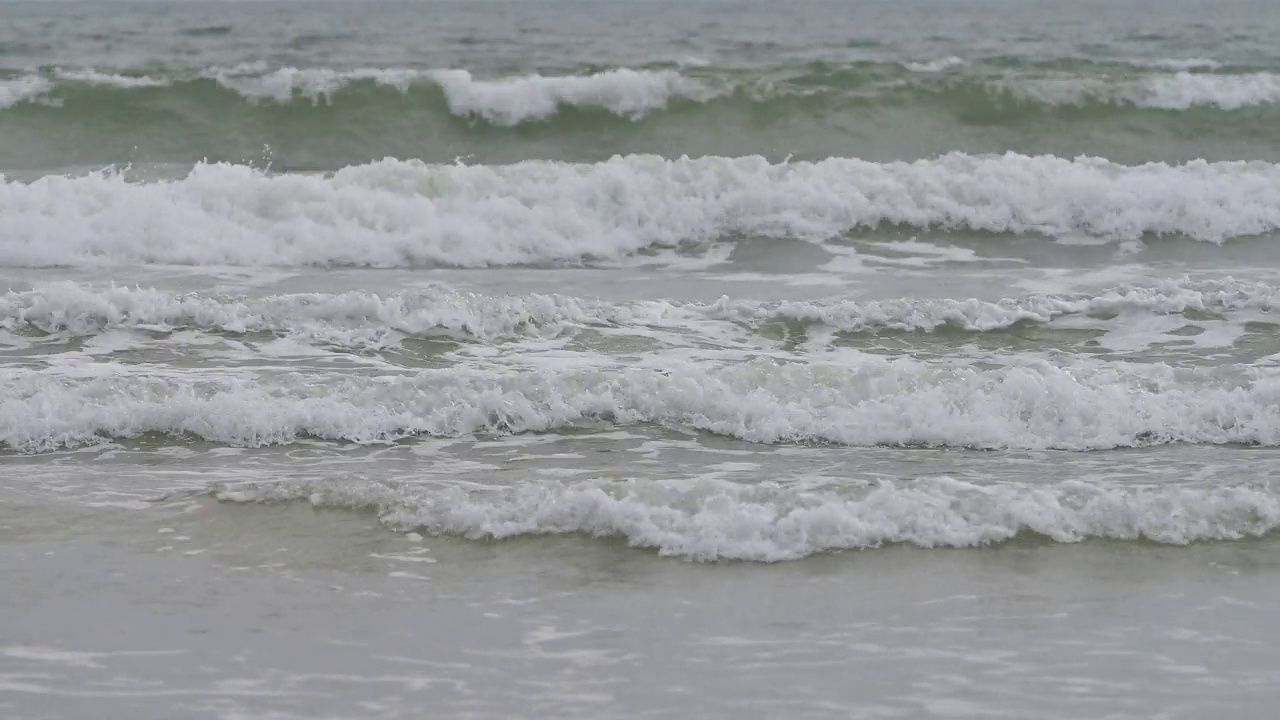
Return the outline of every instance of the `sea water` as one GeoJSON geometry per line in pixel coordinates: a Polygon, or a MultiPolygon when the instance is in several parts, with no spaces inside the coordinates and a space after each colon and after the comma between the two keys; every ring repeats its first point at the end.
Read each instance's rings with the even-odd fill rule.
{"type": "Polygon", "coordinates": [[[0,716],[17,718],[784,717],[1269,718],[1280,694],[1278,545],[1280,414],[1280,14],[1271,2],[960,0],[423,2],[0,2],[0,651],[0,716]]]}

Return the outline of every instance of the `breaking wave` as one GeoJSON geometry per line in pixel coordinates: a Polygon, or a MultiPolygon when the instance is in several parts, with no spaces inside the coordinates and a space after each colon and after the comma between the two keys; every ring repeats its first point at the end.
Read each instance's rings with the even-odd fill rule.
{"type": "Polygon", "coordinates": [[[594,164],[530,161],[504,166],[433,165],[415,161],[387,160],[323,175],[274,175],[248,167],[220,164],[198,165],[183,179],[136,183],[112,172],[0,183],[0,263],[6,267],[105,266],[130,263],[256,266],[490,266],[619,258],[649,247],[701,243],[743,236],[823,241],[851,231],[887,225],[1049,236],[1088,235],[1113,241],[1174,234],[1214,243],[1273,232],[1280,228],[1280,165],[1256,162],[1119,165],[1103,159],[1021,155],[977,156],[954,153],[927,161],[876,163],[852,159],[772,164],[760,157],[680,159],[632,155],[594,164]]]}
{"type": "Polygon", "coordinates": [[[346,477],[334,480],[215,486],[209,493],[221,501],[243,503],[305,501],[318,507],[374,510],[389,527],[482,539],[570,533],[623,538],[632,546],[658,549],[660,554],[701,561],[740,560],[773,562],[798,559],[819,552],[905,543],[925,547],[975,547],[1004,542],[1023,535],[1038,535],[1061,543],[1100,538],[1181,544],[1262,536],[1280,528],[1280,493],[1270,485],[1233,485],[1222,487],[1129,487],[1077,481],[1032,485],[1009,483],[982,485],[944,476],[905,482],[850,482],[843,488],[807,489],[784,483],[748,485],[716,480],[619,482],[611,481],[535,482],[502,489],[470,490],[378,482],[346,477]]]}

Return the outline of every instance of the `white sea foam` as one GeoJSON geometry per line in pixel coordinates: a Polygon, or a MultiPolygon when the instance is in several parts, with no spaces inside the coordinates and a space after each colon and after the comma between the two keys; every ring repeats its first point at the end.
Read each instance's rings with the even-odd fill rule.
{"type": "Polygon", "coordinates": [[[525,535],[572,533],[625,537],[632,546],[658,549],[661,554],[703,561],[730,559],[761,561],[794,560],[818,552],[904,543],[928,547],[970,547],[1002,542],[1030,532],[1064,543],[1092,538],[1139,539],[1174,544],[1261,536],[1280,528],[1280,493],[1271,485],[1135,487],[1078,481],[982,485],[945,477],[895,483],[849,481],[848,487],[813,490],[782,483],[745,485],[719,480],[533,482],[503,489],[476,490],[374,482],[348,477],[328,480],[213,487],[213,497],[230,502],[307,501],[319,507],[375,509],[385,523],[398,530],[418,529],[473,538],[507,538],[525,535]]]}
{"type": "Polygon", "coordinates": [[[1224,110],[1236,110],[1245,107],[1280,103],[1280,74],[1265,72],[1238,75],[1179,72],[1173,75],[1159,76],[1147,79],[1142,84],[1140,97],[1136,98],[1137,104],[1144,107],[1172,110],[1185,110],[1198,106],[1215,106],[1224,110]]]}
{"type": "Polygon", "coordinates": [[[708,86],[669,70],[651,71],[622,68],[584,76],[550,76],[531,75],[523,77],[478,80],[465,70],[434,71],[432,76],[444,89],[451,112],[458,115],[476,116],[497,124],[512,126],[524,121],[545,119],[555,114],[564,106],[604,108],[616,114],[634,117],[665,106],[674,96],[704,100],[715,94],[708,86]]]}
{"type": "Polygon", "coordinates": [[[1268,311],[1280,309],[1280,288],[1268,284],[1236,281],[1229,278],[1221,281],[1170,280],[1151,286],[1121,286],[1093,294],[1039,294],[995,301],[938,299],[870,301],[798,302],[758,303],[723,300],[715,306],[720,317],[759,322],[771,317],[783,317],[805,322],[820,323],[843,331],[859,331],[881,327],[899,330],[931,330],[946,324],[973,331],[999,330],[1023,322],[1048,323],[1065,316],[1107,316],[1138,311],[1161,314],[1177,314],[1192,310],[1218,312],[1249,309],[1268,311]]]}
{"type": "Polygon", "coordinates": [[[841,331],[862,331],[880,328],[927,332],[947,323],[971,331],[999,330],[1024,322],[1047,323],[1068,316],[1107,316],[1135,312],[1177,314],[1192,310],[1215,312],[1280,310],[1280,286],[1228,279],[1213,281],[1170,280],[1149,286],[1121,286],[1093,294],[1041,294],[990,301],[975,299],[906,299],[858,302],[851,300],[765,302],[724,297],[712,303],[689,303],[663,300],[621,303],[559,295],[489,296],[437,287],[382,295],[362,292],[334,294],[303,293],[255,297],[214,296],[125,287],[96,288],[73,282],[51,283],[30,291],[0,294],[0,330],[21,331],[26,325],[47,333],[90,336],[116,329],[141,329],[164,332],[187,329],[234,333],[269,332],[344,345],[380,344],[391,335],[450,335],[484,340],[528,334],[556,334],[571,328],[601,326],[621,328],[669,327],[682,329],[714,321],[756,327],[777,319],[822,324],[841,331]]]}
{"type": "Polygon", "coordinates": [[[958,66],[966,65],[968,63],[955,55],[942,58],[925,62],[909,62],[904,64],[905,68],[913,72],[924,73],[934,73],[958,66]]]}
{"type": "Polygon", "coordinates": [[[199,165],[182,180],[135,183],[110,172],[0,184],[0,266],[99,266],[126,263],[262,266],[476,266],[618,258],[649,246],[670,246],[740,235],[822,241],[845,232],[886,223],[1007,233],[1084,234],[1111,239],[1135,239],[1147,234],[1181,234],[1213,243],[1280,229],[1280,166],[1259,161],[1121,166],[1101,159],[1018,155],[970,156],[956,153],[928,160],[879,164],[854,159],[772,164],[759,157],[679,159],[630,155],[591,165],[530,161],[508,166],[435,165],[393,159],[342,170],[332,175],[268,175],[245,166],[199,165]]]}
{"type": "MultiPolygon", "coordinates": [[[[443,91],[451,113],[505,126],[548,119],[566,107],[599,108],[633,119],[662,108],[678,97],[703,102],[730,92],[736,85],[727,79],[693,78],[673,70],[619,68],[586,75],[538,75],[478,78],[465,69],[274,67],[260,61],[231,67],[215,67],[190,75],[127,75],[91,68],[55,69],[50,76],[33,74],[0,82],[0,109],[40,97],[56,89],[53,79],[125,89],[162,87],[194,77],[206,77],[250,100],[287,104],[301,98],[314,103],[333,103],[336,94],[354,83],[368,82],[406,92],[414,85],[438,85],[443,91]]],[[[1102,76],[1066,76],[1028,80],[1012,77],[995,85],[1055,105],[1079,104],[1090,99],[1156,109],[1185,110],[1205,105],[1228,110],[1280,103],[1280,76],[1272,72],[1237,73],[1198,72],[1222,67],[1212,59],[1179,59],[1133,62],[1147,67],[1174,71],[1118,80],[1102,76]]],[[[914,73],[933,74],[969,63],[952,55],[925,62],[905,62],[901,66],[914,73]]]]}
{"type": "Polygon", "coordinates": [[[29,75],[10,79],[0,79],[0,110],[12,107],[19,103],[29,101],[39,97],[52,90],[52,84],[45,78],[34,75],[29,75]]]}
{"type": "Polygon", "coordinates": [[[487,296],[435,287],[384,295],[360,292],[333,294],[304,293],[254,298],[171,293],[153,289],[114,287],[99,290],[77,283],[61,282],[25,292],[10,292],[0,297],[0,329],[18,330],[26,324],[44,332],[86,336],[126,327],[165,332],[186,329],[234,333],[270,332],[349,345],[377,343],[390,333],[465,336],[485,340],[546,330],[553,333],[567,325],[632,324],[637,326],[660,321],[669,314],[689,321],[697,315],[665,302],[618,304],[555,295],[487,296]]]}
{"type": "Polygon", "coordinates": [[[370,68],[343,71],[324,68],[301,68],[288,67],[268,71],[265,64],[257,63],[229,68],[213,69],[206,74],[220,84],[252,100],[269,99],[279,103],[289,103],[297,94],[316,103],[321,101],[332,102],[334,93],[354,82],[371,81],[380,86],[394,87],[404,93],[413,82],[423,79],[424,74],[418,70],[391,68],[386,69],[370,68]]]}
{"type": "Polygon", "coordinates": [[[129,76],[112,73],[101,72],[93,69],[60,69],[55,70],[55,75],[58,79],[98,86],[102,86],[127,89],[141,88],[162,87],[169,85],[170,81],[164,78],[156,78],[145,76],[129,76]]]}
{"type": "Polygon", "coordinates": [[[1023,81],[1015,79],[1000,82],[997,86],[1052,105],[1079,105],[1091,100],[1150,109],[1184,111],[1197,107],[1214,107],[1229,111],[1250,107],[1280,103],[1280,74],[1265,72],[1243,74],[1181,72],[1156,74],[1130,80],[1113,80],[1103,77],[1062,77],[1023,81]]]}
{"type": "Polygon", "coordinates": [[[336,93],[354,82],[369,81],[405,92],[414,84],[436,84],[443,89],[451,112],[457,115],[480,118],[497,124],[511,126],[530,120],[542,120],[554,115],[566,106],[603,108],[620,115],[634,117],[665,106],[674,96],[704,100],[716,94],[707,86],[671,70],[652,71],[623,68],[578,76],[545,76],[534,74],[524,76],[480,79],[463,69],[418,70],[401,68],[372,68],[345,70],[288,67],[270,70],[263,64],[251,64],[232,68],[216,69],[206,73],[220,84],[250,99],[269,99],[278,103],[287,103],[300,96],[315,102],[332,102],[336,93]]]}
{"type": "MultiPolygon", "coordinates": [[[[622,68],[585,75],[546,76],[535,74],[514,77],[478,78],[463,69],[362,68],[350,69],[275,67],[260,62],[228,67],[216,67],[197,73],[248,99],[286,104],[300,98],[315,103],[333,103],[336,94],[354,83],[368,82],[406,92],[414,85],[437,85],[443,90],[451,113],[507,126],[550,118],[565,107],[598,108],[633,118],[666,106],[674,97],[704,101],[724,92],[729,86],[725,83],[719,88],[671,70],[639,70],[622,68]]],[[[75,69],[54,69],[52,79],[122,89],[164,87],[192,76],[168,76],[126,75],[89,68],[75,69]]],[[[11,80],[0,80],[0,109],[40,96],[56,89],[50,77],[31,75],[11,80]]]]}
{"type": "Polygon", "coordinates": [[[1131,61],[1135,64],[1171,70],[1184,71],[1202,69],[1215,70],[1225,66],[1222,62],[1207,58],[1165,58],[1156,60],[1141,60],[1131,61]]]}
{"type": "Polygon", "coordinates": [[[1184,370],[1156,364],[1078,360],[1064,366],[1025,357],[993,369],[866,356],[839,362],[760,359],[720,366],[664,355],[618,365],[600,359],[567,367],[558,353],[549,364],[530,357],[528,370],[493,364],[363,376],[322,372],[263,375],[234,368],[184,375],[108,363],[59,364],[42,371],[10,371],[0,376],[0,443],[22,451],[39,451],[149,433],[187,433],[209,441],[248,446],[289,443],[301,435],[366,443],[423,435],[456,436],[479,432],[541,432],[609,421],[622,424],[653,423],[701,430],[754,442],[821,442],[855,446],[906,445],[1085,450],[1175,442],[1280,445],[1280,379],[1274,370],[1236,366],[1184,370]]]}

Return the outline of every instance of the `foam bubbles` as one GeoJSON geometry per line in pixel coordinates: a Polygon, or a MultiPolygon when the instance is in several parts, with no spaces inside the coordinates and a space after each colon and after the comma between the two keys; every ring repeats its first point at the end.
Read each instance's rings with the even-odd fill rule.
{"type": "Polygon", "coordinates": [[[708,432],[757,443],[829,443],[852,446],[926,446],[1085,450],[1173,443],[1280,445],[1280,377],[1272,370],[1236,366],[1183,370],[1159,364],[1082,360],[1060,365],[1027,357],[993,369],[864,356],[855,361],[781,361],[765,358],[719,366],[667,355],[622,363],[603,360],[566,364],[562,359],[517,369],[502,365],[462,366],[365,376],[330,372],[259,374],[231,369],[194,375],[160,373],[103,363],[5,373],[0,404],[0,442],[20,451],[42,451],[146,433],[187,434],[213,442],[247,446],[288,444],[303,436],[361,443],[379,443],[423,435],[455,437],[478,432],[544,432],[596,425],[649,423],[708,432]]]}
{"type": "Polygon", "coordinates": [[[119,287],[97,289],[74,282],[58,282],[24,292],[10,292],[0,297],[0,329],[18,330],[27,325],[45,332],[87,337],[122,327],[168,332],[184,329],[228,333],[270,332],[350,346],[372,342],[396,332],[412,335],[453,335],[487,341],[546,329],[551,334],[568,325],[641,324],[671,312],[691,320],[697,312],[679,313],[677,306],[661,302],[626,305],[556,295],[486,296],[439,287],[382,295],[362,292],[288,294],[254,298],[166,292],[154,289],[119,287]]]}
{"type": "Polygon", "coordinates": [[[90,85],[126,89],[164,87],[170,85],[170,80],[163,78],[155,78],[147,76],[124,75],[99,71],[91,69],[57,69],[54,74],[58,79],[90,85]]]}
{"type": "Polygon", "coordinates": [[[651,71],[620,68],[587,75],[550,76],[534,75],[481,79],[462,69],[417,70],[404,68],[370,68],[347,70],[287,67],[271,70],[261,63],[208,71],[218,83],[251,100],[269,100],[286,105],[299,96],[318,102],[333,103],[335,94],[356,82],[369,82],[406,92],[415,84],[435,84],[443,90],[450,112],[456,115],[470,117],[505,126],[546,119],[558,113],[564,107],[599,107],[616,114],[635,118],[647,112],[664,107],[674,97],[704,100],[716,94],[708,86],[670,70],[651,71]]]}
{"type": "Polygon", "coordinates": [[[444,88],[450,111],[457,115],[478,117],[500,125],[512,126],[529,120],[544,120],[556,114],[563,106],[604,108],[617,115],[637,117],[649,111],[662,108],[674,97],[705,100],[714,94],[707,86],[669,70],[651,71],[622,68],[584,76],[546,77],[538,75],[480,81],[464,70],[434,71],[430,76],[444,88]]]}
{"type": "Polygon", "coordinates": [[[1090,538],[1139,539],[1172,544],[1262,536],[1280,527],[1280,494],[1272,486],[1178,487],[1134,487],[1077,481],[1031,485],[1019,483],[980,484],[944,477],[904,482],[848,482],[845,487],[814,490],[784,483],[745,485],[717,480],[536,482],[482,491],[372,482],[356,478],[213,487],[213,496],[229,502],[307,501],[319,507],[374,509],[393,529],[418,529],[476,539],[571,533],[624,537],[632,546],[656,549],[660,554],[702,561],[727,560],[784,561],[832,550],[869,548],[898,543],[929,547],[973,547],[1003,542],[1030,533],[1061,542],[1076,542],[1090,538]]]}
{"type": "Polygon", "coordinates": [[[1054,236],[1083,234],[1114,240],[1175,233],[1212,243],[1280,229],[1280,167],[1259,161],[1121,166],[1101,159],[1018,155],[976,156],[954,153],[936,159],[887,163],[838,158],[815,162],[772,164],[760,157],[679,159],[631,155],[593,164],[529,161],[507,166],[434,165],[393,159],[345,169],[331,175],[271,175],[245,166],[198,164],[185,179],[135,183],[112,173],[0,183],[0,266],[22,267],[136,264],[271,266],[487,266],[619,258],[647,247],[711,241],[737,235],[822,241],[852,230],[887,224],[1054,236]]]}
{"type": "Polygon", "coordinates": [[[1199,106],[1214,106],[1224,110],[1236,110],[1247,107],[1280,103],[1280,74],[1265,72],[1238,75],[1180,72],[1173,75],[1150,78],[1143,83],[1143,96],[1136,101],[1140,106],[1170,110],[1185,110],[1199,106]]]}
{"type": "Polygon", "coordinates": [[[289,67],[267,70],[265,64],[257,63],[228,68],[214,69],[205,73],[219,84],[251,100],[271,100],[282,105],[292,102],[296,94],[309,99],[312,103],[332,102],[334,94],[354,82],[370,81],[380,86],[394,87],[404,93],[413,82],[421,80],[424,73],[409,69],[387,68],[370,68],[341,71],[327,68],[303,68],[289,67]]]}
{"type": "Polygon", "coordinates": [[[6,109],[14,106],[19,103],[33,100],[52,90],[53,86],[50,81],[35,74],[11,79],[0,79],[0,109],[6,109]]]}
{"type": "Polygon", "coordinates": [[[1211,107],[1228,112],[1280,103],[1280,75],[1270,72],[1242,73],[1192,72],[1184,70],[1178,72],[1150,74],[1131,79],[1115,80],[1106,77],[1068,76],[1026,80],[1011,79],[996,83],[996,87],[1012,91],[1053,106],[1081,105],[1087,102],[1099,102],[1122,106],[1171,111],[1184,111],[1202,107],[1211,107]]]}
{"type": "Polygon", "coordinates": [[[946,57],[924,62],[908,62],[903,65],[908,70],[919,73],[934,73],[941,72],[950,68],[969,64],[964,60],[955,56],[946,57]]]}
{"type": "Polygon", "coordinates": [[[1165,58],[1161,59],[1144,61],[1140,60],[1130,61],[1134,64],[1180,71],[1184,71],[1201,69],[1214,70],[1223,68],[1224,64],[1217,60],[1206,58],[1165,58]]]}
{"type": "Polygon", "coordinates": [[[767,302],[723,297],[709,304],[659,300],[622,303],[551,294],[491,296],[436,287],[380,295],[363,292],[290,294],[255,297],[174,293],[148,288],[111,287],[99,289],[75,282],[50,283],[31,290],[0,295],[0,328],[18,332],[28,325],[42,332],[88,337],[117,328],[170,332],[181,329],[231,333],[270,332],[346,346],[378,341],[392,334],[453,336],[485,341],[528,334],[554,334],[581,327],[703,329],[703,335],[712,335],[710,323],[756,328],[778,319],[818,324],[847,333],[878,330],[932,331],[944,325],[977,332],[1000,330],[1025,322],[1048,324],[1071,316],[1107,316],[1125,313],[1179,314],[1189,311],[1280,310],[1280,287],[1225,278],[1211,281],[1169,280],[1148,286],[1119,286],[1093,294],[1038,294],[992,301],[975,299],[930,299],[794,301],[767,302]]]}

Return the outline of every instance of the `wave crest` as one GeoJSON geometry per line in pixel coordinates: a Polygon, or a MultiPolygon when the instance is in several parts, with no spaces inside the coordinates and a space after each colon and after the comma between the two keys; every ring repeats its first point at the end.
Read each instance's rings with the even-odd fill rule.
{"type": "Polygon", "coordinates": [[[1084,234],[1114,240],[1176,234],[1214,243],[1280,230],[1280,166],[1258,162],[1119,165],[1100,159],[1018,155],[976,156],[954,153],[936,159],[882,164],[853,159],[773,164],[759,157],[679,159],[632,155],[590,165],[532,161],[506,166],[437,165],[391,160],[345,169],[328,176],[267,174],[241,165],[200,165],[181,180],[135,183],[112,173],[0,183],[0,266],[96,266],[129,263],[260,266],[489,266],[618,258],[647,247],[709,242],[736,235],[821,241],[858,229],[886,225],[1054,236],[1084,234]]]}
{"type": "Polygon", "coordinates": [[[839,331],[856,332],[883,330],[930,332],[947,325],[974,332],[998,331],[1022,323],[1048,324],[1065,317],[1142,312],[1161,314],[1255,310],[1270,312],[1280,309],[1280,286],[1227,279],[1211,281],[1171,280],[1149,286],[1121,286],[1090,294],[1041,294],[990,301],[975,299],[933,299],[794,301],[760,301],[723,297],[711,304],[660,300],[620,303],[570,296],[541,294],[492,296],[437,287],[381,295],[367,292],[282,294],[263,297],[215,296],[126,287],[94,288],[74,282],[51,283],[29,291],[0,294],[0,329],[23,333],[28,327],[46,333],[85,338],[120,328],[170,332],[181,329],[229,333],[269,332],[306,340],[317,339],[347,347],[378,343],[393,335],[458,337],[485,342],[528,334],[555,334],[588,327],[635,328],[685,328],[713,323],[757,329],[778,319],[817,324],[839,331]]]}
{"type": "Polygon", "coordinates": [[[839,445],[1090,450],[1172,443],[1280,445],[1280,378],[1264,369],[1234,366],[1193,370],[1137,363],[1081,361],[1066,366],[1033,359],[990,370],[868,357],[853,365],[814,361],[801,364],[758,359],[720,368],[660,356],[648,361],[603,361],[589,368],[513,370],[506,366],[456,367],[364,377],[330,373],[266,377],[218,372],[182,380],[104,365],[67,378],[61,370],[9,374],[0,404],[0,441],[17,451],[38,452],[148,433],[190,434],[211,442],[248,446],[288,444],[303,436],[360,443],[389,442],[422,435],[452,437],[477,433],[543,432],[595,425],[649,423],[698,430],[758,443],[830,443],[839,445]]]}
{"type": "Polygon", "coordinates": [[[1271,486],[1183,487],[1129,487],[1072,481],[1035,486],[1016,484],[981,485],[943,476],[907,482],[852,482],[844,489],[808,490],[783,482],[751,486],[716,480],[611,482],[592,480],[563,483],[535,482],[508,488],[469,492],[403,483],[372,482],[356,478],[212,487],[209,494],[222,501],[243,503],[304,501],[323,508],[376,510],[384,523],[398,530],[422,530],[477,539],[572,533],[623,537],[634,547],[655,548],[660,554],[699,561],[740,560],[771,562],[799,559],[818,552],[906,543],[928,548],[981,546],[1004,542],[1029,533],[1064,543],[1092,538],[1143,539],[1173,544],[1258,537],[1280,529],[1280,494],[1271,486]]]}

